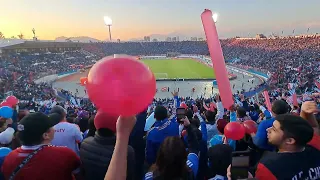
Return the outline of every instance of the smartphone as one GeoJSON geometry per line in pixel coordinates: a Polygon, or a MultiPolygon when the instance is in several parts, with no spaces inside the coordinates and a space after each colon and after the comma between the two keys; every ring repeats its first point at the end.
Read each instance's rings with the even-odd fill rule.
{"type": "Polygon", "coordinates": [[[232,180],[241,179],[247,179],[248,177],[249,166],[250,160],[250,152],[248,151],[239,151],[237,152],[233,152],[233,154],[231,166],[231,178],[232,180]]]}
{"type": "Polygon", "coordinates": [[[181,119],[185,118],[186,114],[186,112],[185,108],[177,108],[176,111],[177,121],[180,122],[181,122],[181,119]]]}

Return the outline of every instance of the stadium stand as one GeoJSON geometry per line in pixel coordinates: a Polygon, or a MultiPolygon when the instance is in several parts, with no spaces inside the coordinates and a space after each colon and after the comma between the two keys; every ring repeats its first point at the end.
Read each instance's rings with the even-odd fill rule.
{"type": "Polygon", "coordinates": [[[234,39],[220,40],[227,64],[231,66],[266,75],[268,79],[253,90],[245,93],[239,92],[234,94],[235,104],[228,109],[223,108],[219,95],[208,98],[182,97],[175,91],[172,98],[156,99],[146,109],[134,118],[119,118],[118,129],[126,127],[127,131],[115,131],[116,125],[111,116],[100,112],[88,99],[80,97],[64,89],[53,89],[51,83],[34,83],[40,77],[78,71],[78,67],[89,67],[102,57],[113,54],[144,55],[165,55],[171,52],[179,54],[209,55],[206,41],[158,42],[85,43],[38,41],[0,40],[0,93],[2,100],[12,94],[20,100],[18,106],[11,106],[14,114],[9,118],[0,117],[0,143],[1,175],[7,179],[103,179],[106,173],[119,153],[124,152],[121,157],[128,157],[127,170],[118,169],[118,175],[125,176],[129,179],[206,179],[217,180],[246,178],[267,179],[320,179],[319,113],[320,101],[319,95],[320,41],[319,35],[309,37],[294,37],[271,39],[234,39]],[[245,124],[252,119],[254,131],[247,132],[243,138],[233,140],[229,138],[228,127],[235,123],[245,124]],[[186,108],[185,118],[177,120],[176,108],[186,108]],[[14,171],[28,155],[32,155],[19,171],[14,171]],[[102,119],[109,120],[104,125],[93,123],[102,119]],[[270,98],[266,98],[266,94],[256,92],[266,91],[270,98]],[[4,147],[12,149],[10,153],[4,147]],[[269,100],[272,105],[268,108],[269,100]],[[51,144],[65,147],[51,146],[51,144]],[[150,122],[150,127],[145,129],[150,122]]]}

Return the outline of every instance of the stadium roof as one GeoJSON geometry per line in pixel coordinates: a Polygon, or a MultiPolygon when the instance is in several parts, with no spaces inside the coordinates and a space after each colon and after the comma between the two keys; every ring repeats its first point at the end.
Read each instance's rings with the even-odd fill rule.
{"type": "Polygon", "coordinates": [[[11,39],[2,39],[4,40],[0,40],[0,49],[4,50],[7,49],[17,49],[42,48],[60,48],[58,47],[65,48],[69,48],[67,47],[74,48],[81,47],[83,43],[73,42],[67,42],[51,41],[45,40],[47,41],[39,41],[29,40],[11,39]]]}
{"type": "Polygon", "coordinates": [[[25,40],[17,39],[0,39],[0,48],[6,47],[14,45],[21,44],[25,42],[25,40]]]}

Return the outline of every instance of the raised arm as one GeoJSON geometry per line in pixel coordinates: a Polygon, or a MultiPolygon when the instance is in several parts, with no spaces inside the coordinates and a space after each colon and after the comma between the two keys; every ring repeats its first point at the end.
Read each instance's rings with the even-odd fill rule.
{"type": "Polygon", "coordinates": [[[128,147],[129,137],[132,130],[134,126],[136,121],[136,117],[135,116],[129,117],[123,117],[121,116],[118,118],[116,130],[117,128],[116,139],[116,143],[115,147],[110,164],[107,171],[104,179],[107,180],[124,180],[126,179],[127,169],[127,159],[128,147]]]}
{"type": "Polygon", "coordinates": [[[316,113],[320,111],[317,108],[317,104],[315,102],[311,101],[307,101],[302,104],[300,115],[301,117],[308,121],[313,128],[315,133],[319,135],[319,125],[314,115],[314,113],[316,113]]]}

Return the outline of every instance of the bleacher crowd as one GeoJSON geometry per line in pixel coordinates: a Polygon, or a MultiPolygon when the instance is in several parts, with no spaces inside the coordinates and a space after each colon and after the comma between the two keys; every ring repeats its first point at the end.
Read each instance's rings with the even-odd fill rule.
{"type": "Polygon", "coordinates": [[[319,110],[320,100],[316,81],[319,77],[319,69],[320,37],[257,40],[238,40],[234,39],[221,41],[225,59],[241,59],[231,64],[244,68],[251,68],[264,72],[270,72],[269,91],[270,100],[261,94],[249,98],[240,93],[234,95],[235,105],[225,108],[218,95],[209,99],[199,98],[181,97],[174,90],[172,99],[156,99],[144,111],[132,117],[114,117],[99,110],[88,100],[79,98],[69,92],[63,90],[58,93],[48,84],[36,84],[32,81],[40,76],[74,70],[74,65],[86,66],[94,63],[95,58],[113,54],[145,55],[164,54],[171,52],[178,52],[184,54],[195,54],[208,55],[206,42],[137,42],[115,43],[89,43],[82,51],[58,53],[23,53],[0,57],[1,94],[4,96],[10,93],[20,99],[20,104],[13,106],[14,112],[12,118],[0,118],[0,162],[2,179],[106,179],[110,180],[133,179],[200,179],[220,180],[231,179],[284,179],[320,179],[320,155],[319,110]],[[257,129],[238,140],[228,138],[226,126],[234,122],[243,123],[248,120],[253,120],[257,129]],[[175,111],[182,108],[186,110],[184,116],[180,117],[175,111]],[[70,101],[70,97],[75,99],[77,105],[70,101]],[[268,99],[273,104],[267,108],[268,99]],[[298,101],[293,100],[296,94],[298,101]]]}

